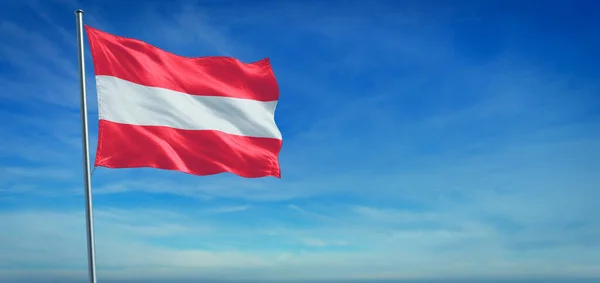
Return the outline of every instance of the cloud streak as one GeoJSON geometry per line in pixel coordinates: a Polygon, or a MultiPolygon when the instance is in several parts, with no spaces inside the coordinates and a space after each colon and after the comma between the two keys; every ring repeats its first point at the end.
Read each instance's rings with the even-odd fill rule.
{"type": "MultiPolygon", "coordinates": [[[[256,233],[260,228],[239,230],[233,225],[228,230],[221,227],[203,227],[202,219],[168,211],[133,210],[115,211],[98,210],[96,214],[98,262],[100,269],[107,275],[131,277],[134,271],[146,271],[160,278],[175,278],[179,276],[190,279],[206,272],[222,278],[238,279],[245,274],[254,274],[255,278],[274,279],[315,279],[303,271],[308,268],[326,277],[341,279],[367,274],[377,277],[386,274],[402,277],[423,276],[423,272],[436,272],[438,277],[476,275],[489,275],[489,268],[497,275],[519,274],[526,275],[550,276],[587,270],[593,274],[597,254],[587,247],[564,246],[528,251],[503,249],[504,241],[510,238],[502,238],[492,229],[481,224],[465,225],[462,230],[402,231],[379,235],[375,229],[361,229],[359,220],[353,228],[332,227],[323,234],[328,236],[333,232],[348,235],[369,245],[379,243],[370,249],[330,250],[328,246],[351,246],[361,242],[328,241],[315,237],[296,237],[306,246],[325,250],[321,252],[305,252],[280,248],[271,250],[239,249],[200,247],[181,249],[151,243],[170,237],[183,241],[190,236],[194,237],[196,245],[208,239],[217,246],[224,235],[238,235],[242,237],[256,233]],[[579,255],[577,260],[560,258],[575,252],[579,255]],[[340,276],[341,268],[354,270],[346,275],[340,276]],[[431,264],[424,268],[423,262],[431,264]]],[[[3,265],[10,268],[30,264],[52,266],[59,270],[73,266],[81,266],[84,261],[83,215],[79,212],[21,211],[0,214],[0,219],[10,233],[2,235],[3,265]]],[[[302,229],[290,228],[289,233],[270,239],[276,243],[294,235],[303,235],[302,229]]],[[[379,215],[367,221],[379,221],[379,215]]],[[[143,279],[148,277],[138,275],[132,278],[143,279]]]]}

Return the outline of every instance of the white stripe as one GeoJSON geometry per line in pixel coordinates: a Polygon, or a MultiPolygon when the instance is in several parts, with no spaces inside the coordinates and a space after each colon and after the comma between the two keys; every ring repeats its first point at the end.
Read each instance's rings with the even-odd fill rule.
{"type": "Polygon", "coordinates": [[[163,88],[144,86],[111,76],[96,76],[99,118],[117,123],[147,126],[163,126],[180,129],[193,130],[215,130],[230,134],[255,137],[264,137],[281,139],[281,134],[274,121],[274,113],[277,101],[266,102],[244,99],[223,97],[191,95],[163,88]]]}

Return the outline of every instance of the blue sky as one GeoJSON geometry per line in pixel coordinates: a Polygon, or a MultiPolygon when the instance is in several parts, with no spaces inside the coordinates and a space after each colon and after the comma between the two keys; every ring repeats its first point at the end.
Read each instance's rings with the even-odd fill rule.
{"type": "MultiPolygon", "coordinates": [[[[97,261],[100,282],[153,279],[165,282],[211,278],[226,280],[290,280],[411,279],[506,279],[559,278],[562,283],[574,278],[600,278],[600,85],[599,78],[600,18],[593,16],[600,6],[592,1],[286,1],[278,2],[189,1],[4,1],[0,6],[0,120],[0,204],[0,282],[32,282],[37,279],[85,283],[86,270],[84,206],[81,163],[81,141],[74,9],[85,9],[84,20],[88,25],[114,34],[141,39],[169,51],[186,56],[226,55],[252,62],[269,56],[282,91],[275,118],[285,139],[281,154],[282,178],[244,179],[228,174],[204,177],[150,169],[96,169],[93,176],[97,261]]],[[[86,58],[92,155],[96,146],[97,115],[92,63],[86,39],[86,58]]]]}

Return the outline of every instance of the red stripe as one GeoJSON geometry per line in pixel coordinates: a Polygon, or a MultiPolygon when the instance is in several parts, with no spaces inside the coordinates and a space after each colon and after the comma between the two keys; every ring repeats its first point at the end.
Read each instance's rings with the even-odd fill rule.
{"type": "Polygon", "coordinates": [[[251,99],[261,101],[273,101],[278,100],[279,96],[278,86],[268,58],[252,63],[243,63],[235,58],[225,57],[208,57],[190,58],[179,56],[155,47],[139,40],[116,36],[90,27],[86,25],[86,29],[93,59],[95,72],[96,75],[114,76],[128,81],[147,86],[160,87],[194,95],[218,96],[251,99]]]}
{"type": "Polygon", "coordinates": [[[240,136],[227,134],[218,131],[206,130],[184,130],[158,126],[142,126],[116,123],[104,120],[99,120],[99,128],[98,147],[96,155],[95,165],[110,168],[125,168],[148,167],[170,170],[176,170],[195,175],[209,175],[228,172],[247,178],[255,178],[269,176],[280,178],[280,171],[278,156],[283,142],[277,139],[240,136]]]}

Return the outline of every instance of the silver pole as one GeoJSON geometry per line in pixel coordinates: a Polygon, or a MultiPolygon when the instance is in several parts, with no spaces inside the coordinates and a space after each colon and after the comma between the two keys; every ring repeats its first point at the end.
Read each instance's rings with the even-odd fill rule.
{"type": "Polygon", "coordinates": [[[83,14],[83,10],[76,10],[77,33],[78,49],[79,72],[80,80],[80,105],[82,128],[82,135],[84,180],[86,205],[86,220],[87,244],[88,266],[90,282],[92,283],[96,283],[95,254],[95,249],[93,223],[92,195],[91,182],[89,148],[88,125],[86,93],[85,72],[84,41],[83,32],[83,22],[82,18],[83,14]]]}

